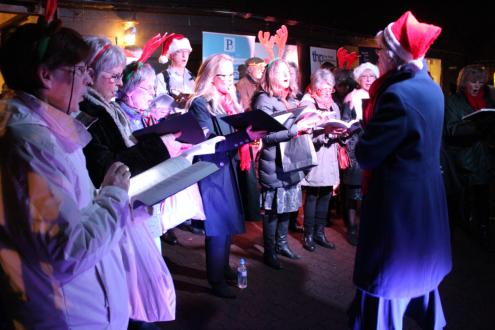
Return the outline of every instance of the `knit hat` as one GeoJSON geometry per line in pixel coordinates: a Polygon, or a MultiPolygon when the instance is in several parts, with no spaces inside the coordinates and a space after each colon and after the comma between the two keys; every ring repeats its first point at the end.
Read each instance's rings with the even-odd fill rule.
{"type": "Polygon", "coordinates": [[[377,37],[383,37],[383,41],[390,50],[407,63],[413,63],[421,69],[423,65],[422,61],[431,44],[434,42],[441,32],[441,28],[434,25],[419,22],[410,11],[407,11],[395,22],[390,23],[383,31],[378,32],[377,37]]]}
{"type": "Polygon", "coordinates": [[[379,76],[379,70],[377,66],[369,62],[365,62],[356,67],[353,71],[354,79],[357,81],[362,74],[367,70],[371,70],[372,72],[375,76],[377,79],[379,76]]]}
{"type": "Polygon", "coordinates": [[[163,44],[161,55],[158,59],[160,63],[168,63],[168,57],[172,54],[180,50],[187,50],[192,52],[192,48],[189,39],[180,34],[171,34],[163,44]]]}

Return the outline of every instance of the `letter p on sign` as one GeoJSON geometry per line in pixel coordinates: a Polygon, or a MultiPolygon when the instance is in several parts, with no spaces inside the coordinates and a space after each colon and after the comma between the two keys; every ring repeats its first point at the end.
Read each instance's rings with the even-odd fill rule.
{"type": "Polygon", "coordinates": [[[224,51],[227,52],[235,52],[235,39],[233,38],[225,37],[224,40],[224,51]]]}

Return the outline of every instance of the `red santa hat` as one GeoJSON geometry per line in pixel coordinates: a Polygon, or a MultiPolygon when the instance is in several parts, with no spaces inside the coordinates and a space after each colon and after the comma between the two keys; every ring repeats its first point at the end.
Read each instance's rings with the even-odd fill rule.
{"type": "Polygon", "coordinates": [[[382,31],[377,34],[378,37],[382,36],[383,40],[387,47],[401,59],[408,63],[413,63],[421,69],[423,66],[422,61],[431,44],[434,42],[441,32],[441,28],[434,25],[419,22],[409,10],[396,21],[391,23],[382,31]]]}
{"type": "Polygon", "coordinates": [[[181,34],[171,33],[167,38],[163,44],[161,54],[158,60],[161,63],[167,63],[169,56],[177,51],[182,50],[187,50],[192,52],[192,48],[190,43],[188,39],[181,34]]]}

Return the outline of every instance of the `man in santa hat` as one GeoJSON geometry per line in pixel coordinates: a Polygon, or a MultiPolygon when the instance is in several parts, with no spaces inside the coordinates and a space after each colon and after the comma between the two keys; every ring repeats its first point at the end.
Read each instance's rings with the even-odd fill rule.
{"type": "Polygon", "coordinates": [[[186,95],[191,95],[194,91],[194,78],[191,72],[186,68],[192,49],[189,39],[180,34],[174,34],[169,38],[167,38],[163,45],[161,56],[159,58],[159,63],[169,63],[168,67],[163,71],[157,75],[157,86],[156,90],[157,96],[164,94],[168,94],[176,99],[180,106],[180,108],[184,108],[187,97],[186,95]]]}
{"type": "Polygon", "coordinates": [[[442,329],[446,324],[437,287],[452,268],[449,226],[443,181],[440,169],[440,150],[444,110],[444,99],[441,89],[428,75],[424,55],[442,30],[438,27],[418,22],[411,12],[407,12],[377,34],[380,76],[371,87],[369,104],[364,113],[364,131],[356,148],[356,157],[361,168],[365,170],[360,234],[355,263],[354,282],[357,286],[356,296],[349,310],[350,321],[352,329],[401,329],[404,315],[412,316],[423,329],[442,329]]]}

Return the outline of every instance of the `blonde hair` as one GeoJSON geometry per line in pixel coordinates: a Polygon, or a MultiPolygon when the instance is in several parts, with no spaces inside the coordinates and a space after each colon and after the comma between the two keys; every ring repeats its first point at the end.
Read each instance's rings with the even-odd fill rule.
{"type": "Polygon", "coordinates": [[[275,77],[276,76],[275,72],[280,66],[285,65],[289,68],[289,64],[285,60],[281,59],[276,59],[271,62],[266,68],[260,84],[262,89],[270,96],[281,97],[286,97],[293,96],[292,90],[289,86],[289,92],[286,96],[286,89],[279,84],[275,77]]]}
{"type": "MultiPolygon", "coordinates": [[[[199,68],[197,77],[195,81],[194,95],[188,102],[186,107],[189,108],[193,100],[199,97],[203,97],[208,101],[212,101],[212,107],[209,107],[209,112],[214,116],[227,113],[220,107],[218,107],[218,99],[219,95],[213,83],[213,80],[217,74],[221,63],[227,61],[233,64],[233,58],[225,54],[213,54],[206,58],[199,68]]],[[[240,112],[242,108],[239,104],[235,95],[232,95],[233,101],[237,112],[240,112]]]]}
{"type": "Polygon", "coordinates": [[[468,65],[460,70],[457,80],[457,92],[459,93],[464,92],[466,87],[467,83],[471,82],[480,81],[485,85],[487,81],[487,72],[484,66],[478,65],[468,65]]]}

